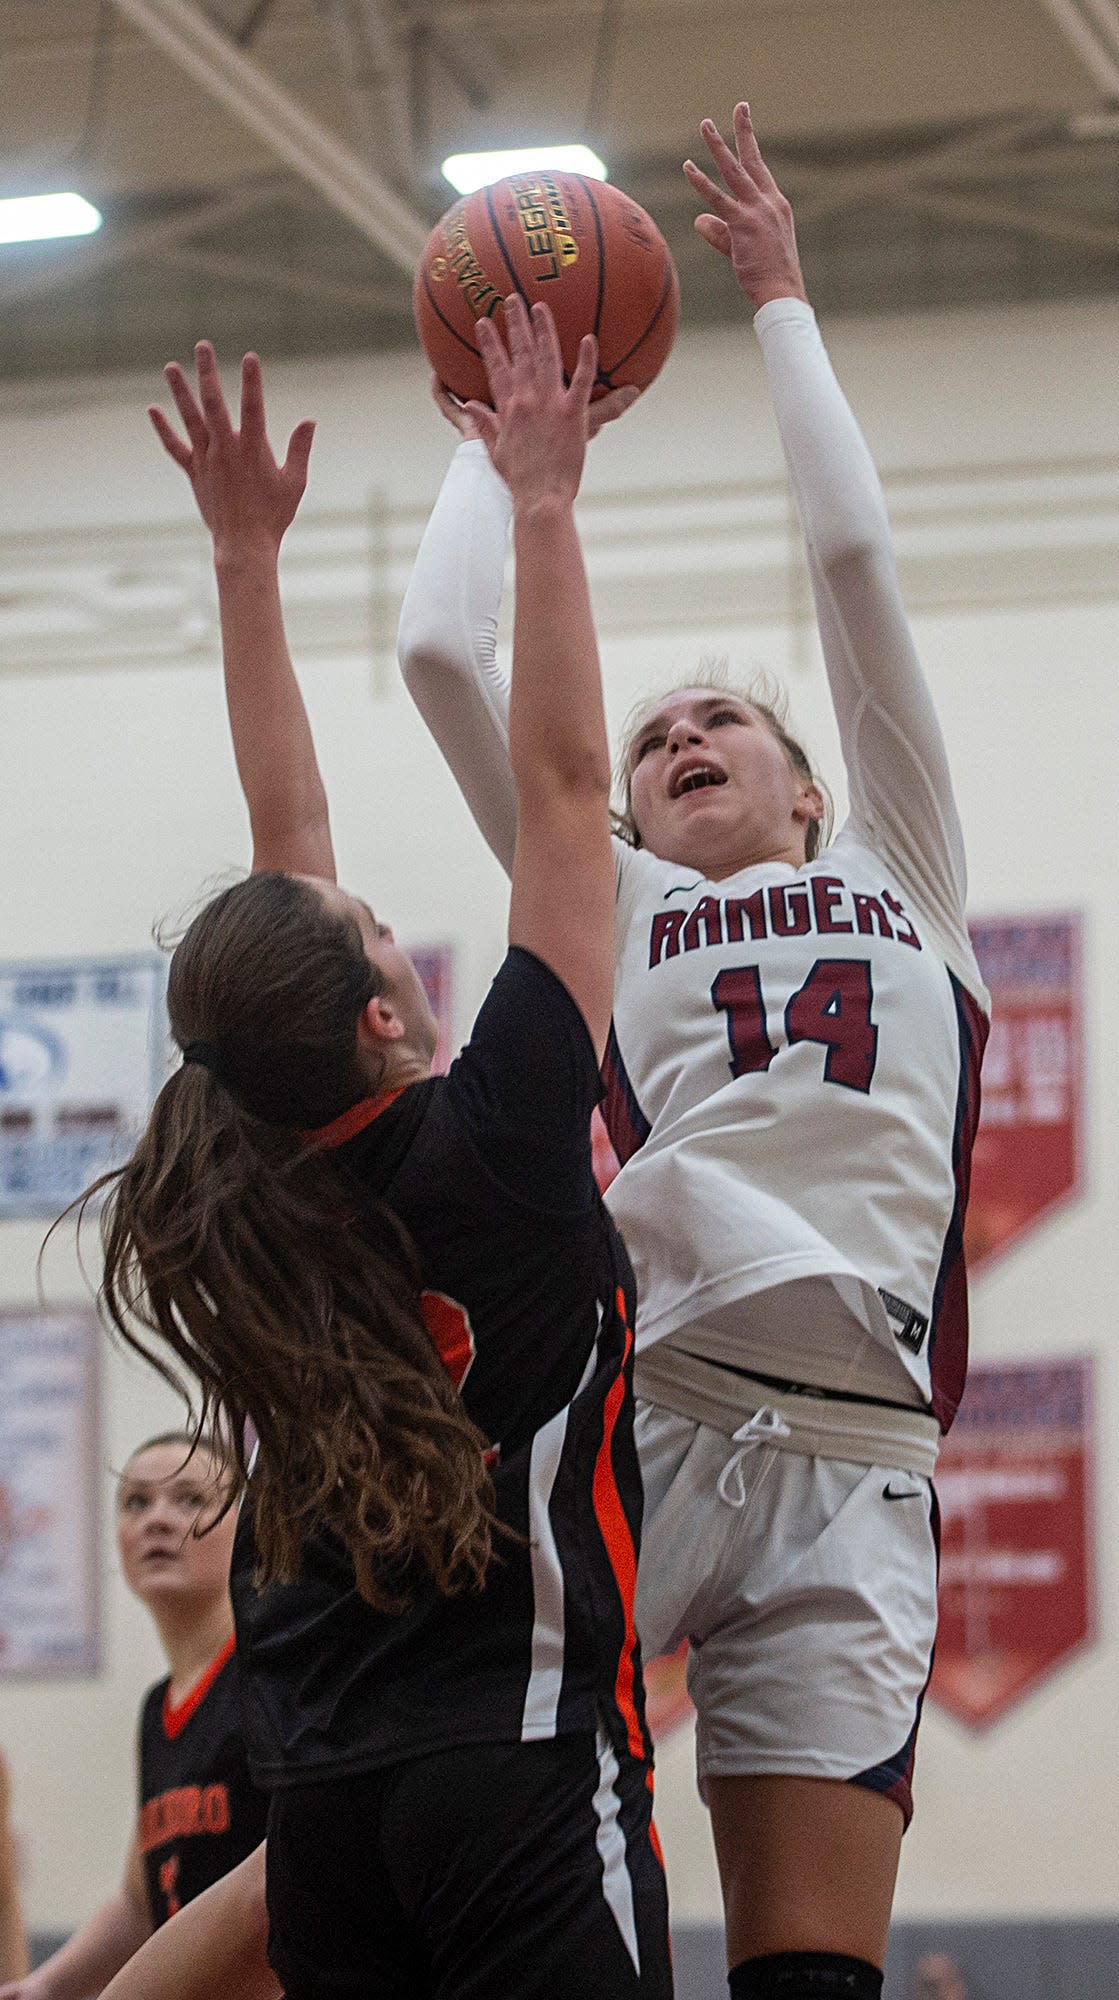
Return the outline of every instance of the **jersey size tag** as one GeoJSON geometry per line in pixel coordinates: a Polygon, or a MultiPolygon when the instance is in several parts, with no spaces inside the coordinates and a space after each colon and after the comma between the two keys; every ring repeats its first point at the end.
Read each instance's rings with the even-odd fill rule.
{"type": "Polygon", "coordinates": [[[898,1342],[916,1355],[921,1352],[929,1327],[929,1318],[891,1292],[879,1287],[878,1293],[884,1305],[891,1328],[898,1342]]]}

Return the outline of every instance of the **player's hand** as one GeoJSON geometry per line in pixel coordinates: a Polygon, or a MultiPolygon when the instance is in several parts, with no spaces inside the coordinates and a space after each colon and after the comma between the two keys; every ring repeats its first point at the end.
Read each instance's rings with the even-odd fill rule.
{"type": "Polygon", "coordinates": [[[808,300],[798,255],[792,210],[761,156],[747,104],[741,101],[734,109],[735,152],[730,149],[712,120],[703,120],[701,131],[723,186],[689,159],[683,164],[686,178],[710,211],[697,216],[694,226],[706,241],[732,262],[739,285],[756,308],[780,296],[808,300]]]}
{"type": "Polygon", "coordinates": [[[597,345],[592,335],[584,336],[570,384],[566,383],[556,327],[547,305],[535,304],[530,314],[519,294],[505,300],[506,347],[490,320],[479,320],[477,336],[493,399],[493,408],[474,401],[464,405],[499,475],[510,489],[515,507],[553,500],[572,503],[579,488],[587,442],[589,402],[597,365],[597,345]]]}
{"type": "MultiPolygon", "coordinates": [[[[610,391],[587,406],[587,436],[592,441],[604,426],[620,417],[637,401],[641,391],[636,386],[628,385],[610,391]]],[[[438,409],[464,440],[478,438],[480,433],[467,405],[454,396],[434,372],[431,377],[432,395],[438,409]]]]}
{"type": "Polygon", "coordinates": [[[204,340],[195,349],[198,384],[197,399],[181,367],[173,361],[163,370],[187,435],[183,439],[156,405],[147,411],[164,449],[188,476],[202,517],[214,539],[216,553],[243,553],[252,549],[276,550],[303,497],[315,425],[309,419],[298,424],[290,437],[284,464],[278,465],[267,440],[260,359],[248,353],[242,362],[240,428],[235,430],[223,393],[214,349],[204,340]]]}

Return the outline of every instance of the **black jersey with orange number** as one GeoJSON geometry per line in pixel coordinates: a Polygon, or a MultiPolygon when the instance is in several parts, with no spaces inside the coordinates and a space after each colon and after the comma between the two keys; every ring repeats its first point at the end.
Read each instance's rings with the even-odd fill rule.
{"type": "Polygon", "coordinates": [[[484,1590],[446,1599],[423,1577],[406,1613],[377,1614],[357,1594],[351,1562],[339,1543],[324,1537],[308,1547],[299,1581],[259,1593],[253,1588],[252,1481],[241,1517],[232,1566],[251,1764],[258,1782],[277,1787],[365,1771],[465,1743],[539,1740],[604,1725],[619,1752],[648,1756],[633,1607],[642,1490],[633,1437],[632,1368],[633,1279],[626,1254],[593,1183],[589,1120],[602,1089],[586,1023],[562,982],[534,955],[513,947],[490,989],[468,1043],[445,1077],[428,1078],[387,1099],[366,1099],[317,1136],[349,1180],[386,1203],[406,1227],[419,1253],[428,1326],[473,1418],[493,1445],[498,1514],[520,1539],[502,1539],[484,1590]]]}
{"type": "Polygon", "coordinates": [[[149,1690],[141,1712],[139,1838],[152,1921],[156,1927],[247,1857],[265,1837],[268,1799],[250,1778],[243,1734],[238,1666],[232,1637],[182,1703],[170,1703],[168,1678],[149,1690]]]}

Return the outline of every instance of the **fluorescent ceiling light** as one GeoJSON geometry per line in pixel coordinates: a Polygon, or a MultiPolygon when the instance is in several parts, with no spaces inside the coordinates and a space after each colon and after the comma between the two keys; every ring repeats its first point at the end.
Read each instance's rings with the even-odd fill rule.
{"type": "Polygon", "coordinates": [[[565,145],[559,144],[453,155],[442,162],[441,173],[459,194],[468,194],[499,179],[518,173],[547,168],[581,174],[597,180],[607,180],[607,170],[603,162],[587,146],[580,144],[565,145]]]}
{"type": "Polygon", "coordinates": [[[64,192],[0,199],[0,244],[41,240],[91,234],[102,226],[101,213],[78,193],[64,192]]]}

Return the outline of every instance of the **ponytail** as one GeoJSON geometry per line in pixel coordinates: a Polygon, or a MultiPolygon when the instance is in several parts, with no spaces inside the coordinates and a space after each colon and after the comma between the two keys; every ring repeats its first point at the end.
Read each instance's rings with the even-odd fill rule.
{"type": "Polygon", "coordinates": [[[356,1020],[378,982],[355,925],[327,909],[313,888],[285,875],[258,875],[222,893],[197,916],[173,956],[167,1002],[176,1039],[193,1054],[163,1087],[132,1160],[93,1188],[109,1188],[101,1223],[105,1262],[101,1298],[110,1326],[197,1407],[197,1424],[223,1441],[228,1469],[243,1483],[248,1423],[260,1442],[251,1488],[259,1585],[294,1581],[309,1537],[332,1534],[351,1555],[359,1593],[378,1611],[401,1611],[424,1572],[448,1595],[482,1585],[494,1551],[494,1495],[484,1460],[488,1442],[467,1415],[427,1333],[416,1252],[397,1217],[307,1144],[292,1127],[319,1127],[367,1092],[356,1056],[356,1020]]]}

